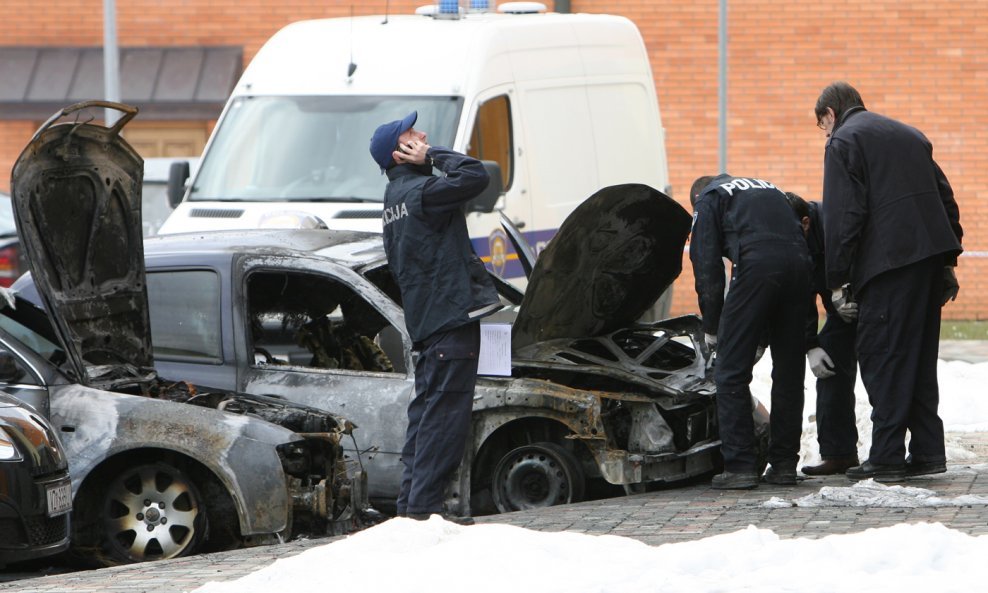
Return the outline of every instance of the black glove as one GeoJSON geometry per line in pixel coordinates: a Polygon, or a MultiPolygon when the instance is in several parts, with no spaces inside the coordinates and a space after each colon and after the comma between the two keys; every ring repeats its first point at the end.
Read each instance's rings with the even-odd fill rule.
{"type": "Polygon", "coordinates": [[[941,306],[943,306],[949,301],[956,300],[959,290],[959,284],[953,266],[945,266],[943,273],[944,286],[941,306]]]}

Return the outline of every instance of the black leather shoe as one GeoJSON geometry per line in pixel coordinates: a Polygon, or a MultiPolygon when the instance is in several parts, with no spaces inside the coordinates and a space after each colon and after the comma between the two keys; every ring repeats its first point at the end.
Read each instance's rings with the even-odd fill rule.
{"type": "Polygon", "coordinates": [[[759,480],[759,475],[755,472],[732,472],[726,471],[714,476],[711,482],[711,488],[716,489],[752,489],[757,487],[759,480]]]}
{"type": "Polygon", "coordinates": [[[775,485],[796,485],[798,481],[797,476],[795,463],[790,464],[775,464],[771,465],[763,476],[763,480],[767,483],[775,485]]]}
{"type": "Polygon", "coordinates": [[[907,477],[937,474],[946,472],[947,470],[945,461],[914,461],[910,456],[906,458],[905,473],[907,477]]]}
{"type": "Polygon", "coordinates": [[[802,473],[808,476],[818,476],[843,474],[852,467],[859,465],[859,461],[856,455],[849,457],[844,457],[828,459],[823,460],[820,464],[812,466],[802,466],[802,473]]]}
{"type": "Polygon", "coordinates": [[[867,460],[861,465],[849,468],[844,474],[850,479],[857,481],[873,478],[876,482],[891,482],[902,481],[906,476],[905,464],[875,464],[867,460]]]}
{"type": "Polygon", "coordinates": [[[474,519],[470,517],[462,517],[437,513],[409,513],[404,514],[405,517],[420,521],[428,520],[433,514],[439,515],[444,520],[460,525],[474,525],[475,523],[474,519]]]}

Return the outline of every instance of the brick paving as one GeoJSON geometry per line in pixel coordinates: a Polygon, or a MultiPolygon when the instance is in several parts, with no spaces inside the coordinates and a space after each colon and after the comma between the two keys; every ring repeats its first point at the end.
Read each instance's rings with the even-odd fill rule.
{"type": "MultiPolygon", "coordinates": [[[[818,492],[822,486],[848,486],[852,483],[842,476],[806,479],[793,487],[763,485],[752,491],[714,491],[704,482],[642,494],[530,511],[478,518],[478,523],[503,523],[540,531],[620,535],[654,545],[687,541],[733,532],[751,525],[771,530],[782,538],[818,538],[833,534],[845,534],[903,523],[934,522],[973,535],[988,535],[988,505],[905,508],[873,507],[768,507],[763,504],[774,496],[789,501],[818,492]]],[[[28,593],[79,593],[125,591],[129,593],[186,593],[210,581],[233,580],[312,547],[329,543],[339,538],[323,538],[122,567],[41,576],[0,574],[10,582],[0,583],[0,590],[28,593]]],[[[942,499],[974,494],[988,500],[988,433],[948,435],[967,444],[978,457],[962,464],[949,464],[947,474],[914,478],[902,484],[932,490],[942,499]]],[[[958,345],[948,343],[970,362],[988,361],[988,342],[968,342],[958,345]]]]}

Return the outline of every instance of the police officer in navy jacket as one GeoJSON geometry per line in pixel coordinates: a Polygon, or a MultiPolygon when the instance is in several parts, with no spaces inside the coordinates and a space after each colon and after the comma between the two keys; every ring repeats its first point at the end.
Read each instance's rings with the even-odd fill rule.
{"type": "Polygon", "coordinates": [[[952,188],[932,156],[932,144],[918,129],[866,110],[859,92],[846,82],[836,82],[823,90],[814,108],[818,124],[828,135],[824,163],[823,207],[827,283],[838,312],[858,319],[856,344],[862,379],[872,404],[873,435],[868,461],[847,471],[848,478],[894,481],[907,476],[946,471],[943,425],[938,413],[937,357],[942,305],[957,295],[958,287],[954,271],[961,248],[962,230],[952,188]],[[904,442],[907,429],[911,434],[908,459],[904,442]]]}
{"type": "Polygon", "coordinates": [[[716,353],[714,377],[717,388],[718,415],[725,471],[712,479],[713,488],[752,488],[758,485],[759,454],[755,440],[750,385],[760,339],[767,335],[773,362],[773,374],[768,461],[771,465],[764,479],[773,484],[795,485],[802,422],[804,361],[804,323],[809,294],[809,258],[805,239],[784,193],[768,181],[725,175],[699,178],[693,185],[694,219],[690,250],[706,342],[716,353]],[[725,298],[724,256],[733,263],[729,290],[725,298]]]}
{"type": "MultiPolygon", "coordinates": [[[[397,509],[399,515],[424,520],[434,513],[441,513],[444,490],[463,455],[470,425],[480,343],[479,319],[500,309],[502,303],[484,266],[471,247],[463,210],[465,203],[484,191],[490,179],[480,161],[448,149],[428,145],[426,134],[413,128],[418,114],[414,111],[403,119],[383,124],[375,132],[370,143],[371,156],[388,175],[383,214],[384,241],[391,271],[399,285],[407,329],[419,356],[415,367],[415,394],[408,408],[408,426],[402,454],[404,469],[397,509]],[[433,166],[443,175],[433,176],[433,166]]],[[[447,517],[458,522],[471,523],[469,519],[447,517]]]]}
{"type": "Polygon", "coordinates": [[[811,282],[813,295],[807,311],[805,333],[807,356],[810,369],[816,378],[816,425],[821,463],[801,468],[804,474],[812,476],[842,474],[851,467],[858,465],[857,446],[858,437],[855,412],[856,397],[854,391],[857,373],[857,360],[855,352],[856,320],[844,320],[838,314],[831,300],[831,292],[826,286],[824,235],[820,202],[807,202],[794,193],[785,192],[803,228],[812,262],[811,282]],[[820,296],[826,315],[823,327],[819,328],[818,310],[816,304],[816,295],[820,296]]]}

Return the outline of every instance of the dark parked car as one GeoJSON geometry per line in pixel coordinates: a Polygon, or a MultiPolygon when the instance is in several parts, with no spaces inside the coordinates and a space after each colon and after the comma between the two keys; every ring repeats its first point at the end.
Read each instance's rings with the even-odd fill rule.
{"type": "MultiPolygon", "coordinates": [[[[633,491],[710,472],[720,463],[715,396],[698,317],[688,316],[646,324],[634,322],[679,273],[689,216],[672,200],[646,186],[618,186],[591,197],[569,218],[536,263],[525,295],[500,281],[502,296],[514,319],[511,377],[481,377],[477,387],[470,444],[446,504],[454,511],[480,513],[546,506],[580,500],[593,487],[609,484],[633,491]]],[[[292,401],[344,414],[358,426],[349,457],[361,452],[373,503],[382,508],[393,507],[401,475],[400,451],[406,423],[405,410],[414,388],[414,359],[396,287],[386,263],[380,235],[319,230],[206,232],[156,237],[144,242],[155,364],[161,373],[240,392],[278,395],[292,401]]],[[[765,425],[764,408],[759,409],[759,426],[765,425]]],[[[27,278],[14,288],[29,290],[27,278]]]]}
{"type": "MultiPolygon", "coordinates": [[[[32,408],[0,391],[0,565],[48,556],[64,551],[69,546],[71,499],[71,488],[66,457],[54,429],[44,417],[32,408]]],[[[8,379],[18,370],[6,359],[0,356],[0,376],[8,379]]]]}
{"type": "MultiPolygon", "coordinates": [[[[281,541],[297,530],[320,535],[355,525],[358,511],[366,506],[361,472],[343,461],[342,443],[353,427],[342,417],[272,397],[252,396],[198,386],[185,378],[163,379],[153,367],[140,215],[140,158],[118,134],[136,110],[130,109],[113,128],[87,123],[56,124],[53,117],[36,134],[15,165],[12,176],[14,208],[25,251],[29,257],[43,310],[0,289],[0,361],[11,370],[0,377],[0,388],[48,414],[63,443],[70,468],[73,496],[72,547],[75,555],[108,564],[176,557],[206,550],[281,541]]],[[[126,107],[99,102],[68,107],[61,116],[91,105],[126,107]]]]}

